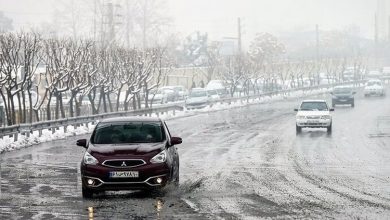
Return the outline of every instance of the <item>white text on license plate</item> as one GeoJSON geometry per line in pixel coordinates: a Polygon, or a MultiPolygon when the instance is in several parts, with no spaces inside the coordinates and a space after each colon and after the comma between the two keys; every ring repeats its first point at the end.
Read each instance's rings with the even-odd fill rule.
{"type": "Polygon", "coordinates": [[[138,178],[139,176],[139,172],[137,171],[114,171],[110,172],[110,177],[113,178],[138,178]]]}

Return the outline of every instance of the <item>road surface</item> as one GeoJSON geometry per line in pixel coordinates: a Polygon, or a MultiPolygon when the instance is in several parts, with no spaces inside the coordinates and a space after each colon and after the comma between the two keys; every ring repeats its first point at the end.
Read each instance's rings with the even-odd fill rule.
{"type": "MultiPolygon", "coordinates": [[[[86,219],[90,217],[97,219],[244,219],[273,218],[277,219],[296,218],[371,218],[390,219],[390,137],[369,137],[377,132],[376,116],[390,115],[390,98],[372,97],[365,99],[360,91],[356,96],[355,109],[348,106],[337,106],[333,116],[333,132],[330,136],[323,129],[305,129],[298,137],[295,132],[295,112],[299,99],[293,99],[200,114],[174,119],[167,122],[172,134],[183,137],[183,144],[178,146],[180,157],[180,188],[170,188],[161,194],[154,194],[138,192],[108,192],[88,201],[81,197],[79,166],[84,150],[74,145],[76,139],[85,137],[74,137],[38,145],[0,155],[1,165],[0,219],[54,219],[86,219]]],[[[330,99],[327,94],[318,98],[330,99]]]]}

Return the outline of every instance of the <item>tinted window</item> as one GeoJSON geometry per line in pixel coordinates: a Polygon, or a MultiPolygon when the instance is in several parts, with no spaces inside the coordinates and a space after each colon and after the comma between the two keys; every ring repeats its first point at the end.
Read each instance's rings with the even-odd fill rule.
{"type": "Polygon", "coordinates": [[[334,91],[335,94],[347,94],[352,92],[353,91],[349,88],[335,88],[334,91]]]}
{"type": "Polygon", "coordinates": [[[369,86],[377,85],[381,86],[381,83],[377,81],[371,81],[366,84],[369,86]]]}
{"type": "Polygon", "coordinates": [[[162,124],[159,122],[128,122],[120,123],[114,122],[116,123],[99,123],[94,132],[91,138],[91,142],[94,144],[111,144],[134,143],[148,143],[161,142],[165,140],[165,137],[162,124]]]}
{"type": "Polygon", "coordinates": [[[307,111],[323,111],[328,110],[327,104],[324,102],[303,102],[301,105],[300,110],[307,111]]]}
{"type": "Polygon", "coordinates": [[[211,90],[207,91],[209,93],[207,94],[213,95],[217,95],[217,91],[215,90],[211,90]]]}
{"type": "Polygon", "coordinates": [[[191,91],[190,97],[203,97],[207,96],[207,92],[205,91],[193,91],[192,93],[191,91]]]}

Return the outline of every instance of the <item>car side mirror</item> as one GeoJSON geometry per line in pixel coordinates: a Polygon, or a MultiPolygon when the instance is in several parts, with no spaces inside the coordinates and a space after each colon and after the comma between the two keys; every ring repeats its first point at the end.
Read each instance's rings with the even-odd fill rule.
{"type": "Polygon", "coordinates": [[[182,143],[182,138],[178,137],[171,137],[171,145],[177,145],[182,143]]]}
{"type": "Polygon", "coordinates": [[[333,92],[330,92],[331,95],[333,95],[333,92]]]}
{"type": "Polygon", "coordinates": [[[87,148],[87,140],[85,139],[80,139],[76,141],[76,145],[79,146],[86,148],[87,148]]]}
{"type": "Polygon", "coordinates": [[[295,107],[294,111],[298,111],[297,107],[296,109],[295,107]]]}
{"type": "Polygon", "coordinates": [[[352,94],[356,94],[356,91],[353,91],[352,94]]]}
{"type": "Polygon", "coordinates": [[[330,108],[329,111],[334,111],[334,108],[330,108]]]}

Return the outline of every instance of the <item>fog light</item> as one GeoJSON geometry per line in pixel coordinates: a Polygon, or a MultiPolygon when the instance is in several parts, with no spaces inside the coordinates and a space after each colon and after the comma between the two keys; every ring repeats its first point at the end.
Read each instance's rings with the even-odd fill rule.
{"type": "Polygon", "coordinates": [[[163,180],[161,179],[163,178],[157,178],[156,181],[158,184],[161,184],[163,180]]]}
{"type": "Polygon", "coordinates": [[[94,180],[90,179],[87,180],[88,185],[93,185],[94,184],[94,180]]]}

